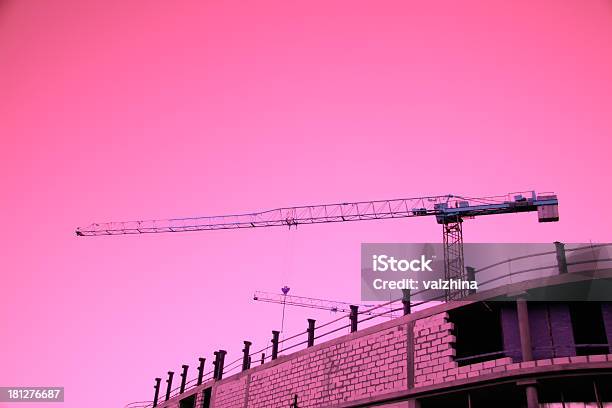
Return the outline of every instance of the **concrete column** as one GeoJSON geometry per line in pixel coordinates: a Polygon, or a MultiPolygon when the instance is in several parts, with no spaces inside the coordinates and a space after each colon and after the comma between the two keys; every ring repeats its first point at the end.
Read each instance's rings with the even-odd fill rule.
{"type": "Polygon", "coordinates": [[[409,389],[414,388],[415,379],[414,376],[414,372],[416,368],[415,357],[415,350],[414,352],[415,344],[414,345],[415,337],[414,332],[415,320],[408,321],[406,334],[407,340],[407,357],[406,361],[407,371],[407,388],[409,389]]]}
{"type": "MultiPolygon", "coordinates": [[[[527,301],[522,296],[517,299],[517,310],[522,357],[523,362],[533,360],[533,356],[530,331],[529,322],[529,318],[527,301]]],[[[532,382],[525,384],[527,403],[527,408],[538,408],[539,404],[537,390],[535,382],[532,382]]]]}
{"type": "Polygon", "coordinates": [[[533,357],[529,321],[528,308],[527,301],[523,298],[518,298],[516,302],[517,302],[517,312],[519,327],[520,342],[521,346],[522,361],[532,361],[533,357]]]}
{"type": "Polygon", "coordinates": [[[539,401],[537,391],[537,389],[535,385],[528,385],[527,387],[526,385],[527,406],[529,408],[538,408],[539,406],[539,401]]]}
{"type": "Polygon", "coordinates": [[[516,307],[510,303],[503,302],[501,309],[501,319],[504,349],[507,357],[511,357],[517,363],[522,358],[521,351],[521,346],[516,307]]]}
{"type": "Polygon", "coordinates": [[[605,302],[601,302],[602,316],[604,323],[605,328],[609,346],[609,353],[612,353],[612,302],[607,301],[605,302]]]}

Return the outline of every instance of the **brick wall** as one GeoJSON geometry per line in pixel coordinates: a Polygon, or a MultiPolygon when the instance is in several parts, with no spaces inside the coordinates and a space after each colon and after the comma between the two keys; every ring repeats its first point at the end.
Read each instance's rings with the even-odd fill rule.
{"type": "Polygon", "coordinates": [[[453,328],[453,324],[448,322],[448,313],[442,313],[416,321],[414,327],[414,359],[415,369],[414,373],[415,381],[415,386],[425,386],[444,381],[445,377],[450,376],[449,371],[458,366],[452,361],[455,354],[453,346],[455,338],[451,333],[453,328]]]}
{"type": "Polygon", "coordinates": [[[252,374],[249,387],[248,407],[288,406],[293,395],[298,394],[299,407],[312,407],[349,401],[399,390],[407,389],[407,326],[403,324],[376,333],[324,347],[310,353],[305,353],[289,360],[252,374]]]}
{"type": "Polygon", "coordinates": [[[215,408],[222,408],[243,407],[246,397],[248,379],[247,375],[242,377],[231,378],[224,382],[220,383],[218,387],[215,388],[214,396],[215,408]]]}
{"type": "MultiPolygon", "coordinates": [[[[197,390],[197,406],[202,407],[202,388],[213,386],[212,408],[254,408],[289,407],[294,395],[298,396],[299,408],[331,406],[416,388],[439,385],[446,382],[464,380],[478,380],[480,376],[503,373],[508,371],[529,369],[559,364],[612,362],[612,355],[544,357],[534,361],[523,362],[510,356],[459,367],[456,361],[454,327],[446,311],[413,320],[409,318],[398,319],[317,345],[253,368],[243,373],[228,377],[219,382],[209,382],[197,390]]],[[[530,314],[536,323],[544,315],[550,316],[553,326],[543,332],[540,327],[532,331],[532,340],[543,335],[550,343],[551,337],[563,336],[571,327],[566,309],[558,308],[544,312],[530,314]]],[[[607,329],[612,327],[612,309],[608,303],[603,311],[607,329]]],[[[507,323],[510,330],[516,326],[516,313],[509,310],[507,323]]],[[[179,408],[178,398],[161,404],[160,408],[179,408]]],[[[504,343],[517,343],[513,336],[504,337],[504,343]]],[[[190,390],[181,397],[185,398],[196,391],[190,390]]],[[[398,402],[398,408],[407,405],[398,402]]],[[[504,316],[502,312],[502,327],[504,327],[504,316]]]]}
{"type": "Polygon", "coordinates": [[[548,316],[548,310],[545,304],[534,302],[528,303],[529,322],[532,346],[534,359],[546,359],[552,357],[552,348],[553,344],[550,330],[550,324],[548,316]]]}
{"type": "MultiPolygon", "coordinates": [[[[239,375],[229,377],[215,384],[212,399],[212,408],[254,408],[289,407],[294,395],[298,395],[299,408],[317,407],[370,397],[408,389],[408,323],[394,325],[386,325],[378,331],[371,330],[360,332],[301,351],[292,356],[282,357],[277,360],[239,375]]],[[[179,408],[179,399],[172,400],[159,406],[164,408],[179,408]]],[[[196,406],[202,406],[202,388],[196,391],[196,406]]],[[[195,392],[190,390],[183,395],[180,399],[186,398],[195,392]]],[[[398,407],[406,405],[398,403],[398,407]]]]}
{"type": "Polygon", "coordinates": [[[459,367],[454,360],[455,353],[454,344],[456,339],[452,333],[454,326],[448,319],[448,313],[444,312],[417,321],[414,326],[414,337],[415,387],[421,387],[455,380],[471,378],[495,372],[501,372],[506,370],[508,365],[513,363],[511,358],[507,357],[459,367]]]}
{"type": "MultiPolygon", "coordinates": [[[[454,360],[455,353],[454,344],[456,340],[453,334],[454,325],[449,320],[448,313],[444,312],[416,321],[414,327],[414,341],[415,387],[422,387],[457,380],[473,378],[489,374],[515,370],[550,366],[558,364],[612,362],[612,355],[570,356],[559,355],[552,357],[551,353],[540,353],[539,357],[532,361],[522,362],[515,362],[510,356],[459,367],[454,360]]],[[[532,340],[538,340],[538,336],[545,336],[537,344],[549,344],[556,337],[559,346],[562,337],[569,332],[570,336],[564,340],[573,346],[573,336],[571,336],[571,323],[567,307],[555,305],[550,314],[553,325],[558,326],[550,329],[554,337],[550,336],[548,329],[538,328],[532,331],[532,340]]],[[[548,314],[542,304],[535,309],[540,313],[534,313],[535,317],[533,321],[530,309],[530,321],[542,325],[542,319],[548,314]]]]}
{"type": "MultiPolygon", "coordinates": [[[[568,305],[560,303],[534,303],[529,306],[530,328],[535,359],[542,359],[554,357],[572,356],[576,354],[570,313],[568,305]]],[[[505,304],[501,306],[502,333],[506,355],[517,361],[521,360],[520,341],[516,308],[510,304],[505,304]]],[[[610,325],[612,331],[612,312],[611,314],[610,325]]]]}
{"type": "Polygon", "coordinates": [[[557,303],[551,303],[547,305],[549,312],[551,326],[552,340],[554,349],[553,353],[553,357],[557,357],[572,356],[576,354],[574,340],[571,318],[569,306],[565,304],[557,303]]]}
{"type": "Polygon", "coordinates": [[[553,303],[534,302],[529,304],[529,310],[530,328],[534,359],[546,359],[556,357],[571,356],[576,354],[570,312],[567,304],[553,303]]]}

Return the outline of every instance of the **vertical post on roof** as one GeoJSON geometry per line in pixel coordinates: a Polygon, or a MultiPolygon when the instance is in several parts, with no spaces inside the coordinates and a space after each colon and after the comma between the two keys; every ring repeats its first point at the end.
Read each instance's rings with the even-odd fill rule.
{"type": "Polygon", "coordinates": [[[352,333],[357,331],[358,323],[358,306],[354,305],[350,305],[350,313],[349,317],[350,321],[350,332],[352,333]]]}
{"type": "Polygon", "coordinates": [[[278,350],[279,336],[280,332],[278,331],[272,331],[273,336],[271,341],[272,343],[272,352],[271,359],[273,360],[277,359],[278,354],[278,350]]]}
{"type": "Polygon", "coordinates": [[[307,331],[308,335],[308,347],[312,347],[314,345],[315,331],[315,324],[316,320],[314,319],[307,319],[308,321],[308,327],[307,331]]]}
{"type": "Polygon", "coordinates": [[[252,343],[249,341],[244,341],[243,358],[242,367],[242,371],[247,371],[250,367],[250,360],[249,353],[250,347],[252,343]]]}
{"type": "Polygon", "coordinates": [[[556,255],[559,273],[560,274],[564,274],[568,273],[567,263],[566,256],[565,248],[565,244],[557,241],[555,243],[554,241],[556,251],[556,255]]]}
{"type": "Polygon", "coordinates": [[[411,298],[410,289],[402,289],[402,294],[403,314],[407,315],[411,313],[411,298]]]}
{"type": "Polygon", "coordinates": [[[188,368],[190,367],[187,365],[182,365],[182,368],[183,370],[181,374],[181,379],[180,394],[184,393],[186,383],[188,368]]]}
{"type": "Polygon", "coordinates": [[[198,369],[198,376],[197,385],[201,385],[203,381],[204,370],[205,360],[207,359],[200,357],[199,360],[200,363],[198,369]]]}
{"type": "Polygon", "coordinates": [[[167,387],[165,398],[166,402],[170,397],[170,395],[172,383],[174,372],[170,371],[168,372],[167,387]]]}
{"type": "Polygon", "coordinates": [[[155,378],[155,383],[156,383],[154,387],[155,391],[153,402],[153,407],[156,407],[158,402],[160,388],[161,378],[155,378]]]}

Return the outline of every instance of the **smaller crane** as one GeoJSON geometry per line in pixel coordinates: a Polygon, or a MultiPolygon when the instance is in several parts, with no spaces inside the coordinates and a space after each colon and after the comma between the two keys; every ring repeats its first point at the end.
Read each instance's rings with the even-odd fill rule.
{"type": "MultiPolygon", "coordinates": [[[[282,304],[284,309],[285,304],[286,305],[323,310],[327,310],[333,312],[350,313],[350,306],[353,305],[365,308],[371,308],[376,305],[354,304],[344,302],[299,296],[287,295],[284,287],[282,294],[278,294],[260,291],[256,291],[253,296],[253,300],[271,303],[282,304]]],[[[386,317],[396,317],[392,311],[392,307],[382,307],[376,313],[366,311],[362,313],[365,315],[372,315],[377,314],[386,317]]]]}

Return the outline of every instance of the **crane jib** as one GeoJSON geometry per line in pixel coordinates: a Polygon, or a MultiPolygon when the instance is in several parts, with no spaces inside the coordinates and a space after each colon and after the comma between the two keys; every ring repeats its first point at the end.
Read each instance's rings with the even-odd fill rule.
{"type": "Polygon", "coordinates": [[[195,217],[158,220],[94,223],[86,227],[76,229],[76,236],[90,236],[180,232],[282,226],[294,227],[301,224],[312,224],[426,216],[436,216],[437,223],[448,224],[460,221],[464,218],[486,215],[538,211],[539,222],[559,221],[557,196],[551,193],[536,196],[535,192],[527,192],[527,196],[515,193],[500,196],[477,198],[467,198],[455,195],[432,196],[426,197],[345,203],[282,208],[260,212],[210,217],[195,217]]]}

